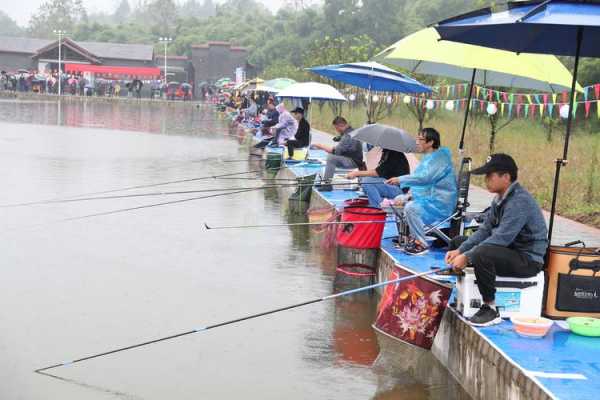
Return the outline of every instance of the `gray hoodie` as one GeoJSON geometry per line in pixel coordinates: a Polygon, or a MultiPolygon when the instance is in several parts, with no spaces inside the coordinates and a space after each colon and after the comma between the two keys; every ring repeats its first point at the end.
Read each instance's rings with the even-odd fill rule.
{"type": "Polygon", "coordinates": [[[473,235],[459,247],[459,251],[470,259],[470,255],[476,246],[482,244],[496,245],[513,249],[528,256],[534,262],[543,263],[545,254],[548,246],[546,224],[540,208],[534,198],[519,183],[515,182],[509,188],[502,199],[497,196],[493,201],[484,222],[473,235]]]}

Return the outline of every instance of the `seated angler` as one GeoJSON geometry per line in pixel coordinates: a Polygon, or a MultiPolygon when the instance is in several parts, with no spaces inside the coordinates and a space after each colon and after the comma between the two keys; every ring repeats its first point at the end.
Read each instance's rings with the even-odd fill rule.
{"type": "Polygon", "coordinates": [[[397,151],[387,149],[383,149],[379,163],[375,169],[362,171],[358,170],[349,172],[346,178],[351,179],[361,177],[361,185],[363,191],[367,196],[369,200],[369,205],[373,207],[381,207],[382,198],[377,187],[383,186],[385,181],[394,177],[406,175],[410,174],[410,166],[405,154],[397,151]]]}
{"type": "Polygon", "coordinates": [[[261,124],[261,135],[263,139],[262,141],[254,146],[255,148],[259,148],[261,149],[265,147],[270,143],[272,139],[271,128],[276,125],[279,121],[279,113],[276,109],[273,98],[267,101],[266,111],[266,115],[261,124]]]}
{"type": "Polygon", "coordinates": [[[293,138],[298,128],[298,123],[294,117],[286,110],[284,103],[281,103],[276,106],[276,110],[279,114],[278,123],[271,128],[271,131],[275,134],[271,142],[272,145],[276,146],[285,144],[288,139],[293,138]]]}
{"type": "Polygon", "coordinates": [[[300,107],[296,107],[291,113],[298,123],[298,127],[296,132],[293,138],[287,140],[286,144],[288,151],[288,156],[291,160],[294,155],[294,149],[307,147],[309,145],[310,137],[310,126],[308,122],[304,116],[304,109],[300,107]]]}
{"type": "Polygon", "coordinates": [[[544,258],[548,245],[546,224],[541,209],[531,194],[517,182],[518,168],[513,158],[505,154],[495,154],[489,157],[486,164],[472,171],[472,174],[485,174],[485,183],[488,190],[496,194],[486,215],[483,223],[475,233],[469,237],[458,237],[453,240],[451,247],[457,248],[446,253],[446,262],[457,270],[461,270],[468,266],[472,266],[476,277],[476,281],[484,303],[479,310],[470,320],[471,324],[477,326],[487,326],[502,322],[495,306],[495,286],[496,276],[527,278],[537,275],[543,268],[544,258]]]}
{"type": "Polygon", "coordinates": [[[332,123],[336,132],[340,135],[339,143],[335,146],[330,146],[322,144],[314,144],[313,148],[321,149],[329,153],[323,178],[324,184],[317,190],[324,191],[331,191],[332,187],[330,183],[335,172],[336,168],[353,169],[357,168],[364,169],[362,143],[351,136],[350,133],[353,129],[348,123],[346,119],[340,116],[336,116],[332,123]]]}
{"type": "Polygon", "coordinates": [[[403,250],[410,255],[420,255],[428,252],[429,244],[426,237],[426,225],[434,225],[451,216],[455,209],[457,200],[457,183],[449,148],[441,147],[440,135],[434,128],[424,128],[417,136],[417,151],[424,154],[414,173],[389,179],[384,185],[374,185],[380,197],[392,199],[402,194],[404,188],[410,188],[410,195],[406,201],[402,200],[399,205],[403,207],[403,212],[410,231],[410,240],[403,250]]]}

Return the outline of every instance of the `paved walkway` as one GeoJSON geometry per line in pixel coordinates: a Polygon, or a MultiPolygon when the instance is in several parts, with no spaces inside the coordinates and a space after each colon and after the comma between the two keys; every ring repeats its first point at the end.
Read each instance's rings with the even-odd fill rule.
{"type": "MultiPolygon", "coordinates": [[[[600,230],[563,217],[557,216],[555,219],[555,226],[553,236],[552,243],[556,245],[561,245],[568,242],[576,240],[582,240],[589,247],[600,247],[600,230]]],[[[469,193],[470,211],[480,211],[488,207],[494,195],[475,185],[471,185],[469,193]]],[[[312,142],[335,145],[330,134],[315,129],[311,129],[312,137],[312,142]]],[[[544,211],[547,222],[549,218],[549,212],[544,211]]]]}

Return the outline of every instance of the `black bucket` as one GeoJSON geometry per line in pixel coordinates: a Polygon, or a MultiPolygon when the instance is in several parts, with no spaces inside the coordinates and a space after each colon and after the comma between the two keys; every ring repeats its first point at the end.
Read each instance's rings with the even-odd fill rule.
{"type": "Polygon", "coordinates": [[[300,177],[296,178],[298,185],[295,192],[290,195],[289,199],[290,203],[294,201],[299,202],[304,202],[309,203],[311,199],[312,189],[316,178],[316,174],[300,177]]]}
{"type": "Polygon", "coordinates": [[[281,169],[283,162],[283,154],[278,152],[267,152],[266,156],[265,165],[265,169],[273,171],[281,169]]]}

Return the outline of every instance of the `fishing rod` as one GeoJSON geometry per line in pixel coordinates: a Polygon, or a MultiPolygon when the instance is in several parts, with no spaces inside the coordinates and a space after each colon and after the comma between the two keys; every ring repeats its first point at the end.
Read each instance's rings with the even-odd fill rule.
{"type": "Polygon", "coordinates": [[[101,191],[84,193],[85,194],[74,195],[67,197],[61,197],[50,199],[27,202],[6,204],[0,205],[0,208],[16,207],[34,205],[42,204],[81,197],[84,196],[91,196],[117,192],[138,189],[162,186],[166,185],[196,181],[203,180],[214,179],[231,176],[255,173],[263,172],[262,168],[261,170],[255,170],[233,173],[192,178],[155,183],[151,184],[132,186],[101,191]]]}
{"type": "Polygon", "coordinates": [[[169,205],[204,199],[219,197],[229,195],[242,193],[266,189],[266,187],[260,187],[258,188],[251,188],[242,190],[232,191],[225,193],[220,193],[211,195],[195,197],[164,202],[151,204],[132,207],[96,213],[62,219],[54,222],[62,222],[73,221],[96,217],[109,215],[138,210],[143,209],[156,207],[165,205],[169,205]]]}
{"type": "MultiPolygon", "coordinates": [[[[240,187],[222,188],[176,191],[164,191],[158,192],[140,193],[117,195],[101,196],[81,197],[67,198],[37,202],[13,204],[1,205],[0,208],[4,208],[25,206],[47,204],[59,204],[98,200],[106,200],[130,198],[175,195],[195,194],[199,193],[222,192],[235,192],[241,190],[245,190],[274,189],[292,187],[305,187],[312,186],[319,187],[325,184],[297,183],[291,183],[293,180],[289,180],[290,183],[272,183],[268,181],[266,185],[254,187],[240,187]]],[[[346,183],[332,184],[333,185],[347,185],[346,183]]],[[[265,180],[269,180],[267,177],[265,180]]],[[[227,193],[222,194],[226,195],[227,193]]]]}
{"type": "Polygon", "coordinates": [[[395,220],[386,220],[382,221],[336,221],[314,222],[292,223],[269,224],[255,225],[248,225],[226,226],[209,226],[206,222],[204,223],[206,230],[217,230],[234,229],[257,228],[284,227],[306,226],[310,226],[335,225],[343,225],[366,224],[380,224],[395,223],[395,220]]]}
{"type": "Polygon", "coordinates": [[[198,328],[179,333],[119,348],[87,356],[70,361],[55,364],[38,369],[33,372],[38,373],[60,367],[66,366],[109,355],[162,342],[205,331],[265,316],[297,308],[350,295],[401,282],[410,280],[429,275],[451,270],[453,268],[438,268],[430,271],[386,281],[358,288],[345,291],[330,295],[261,312],[198,328]]]}

